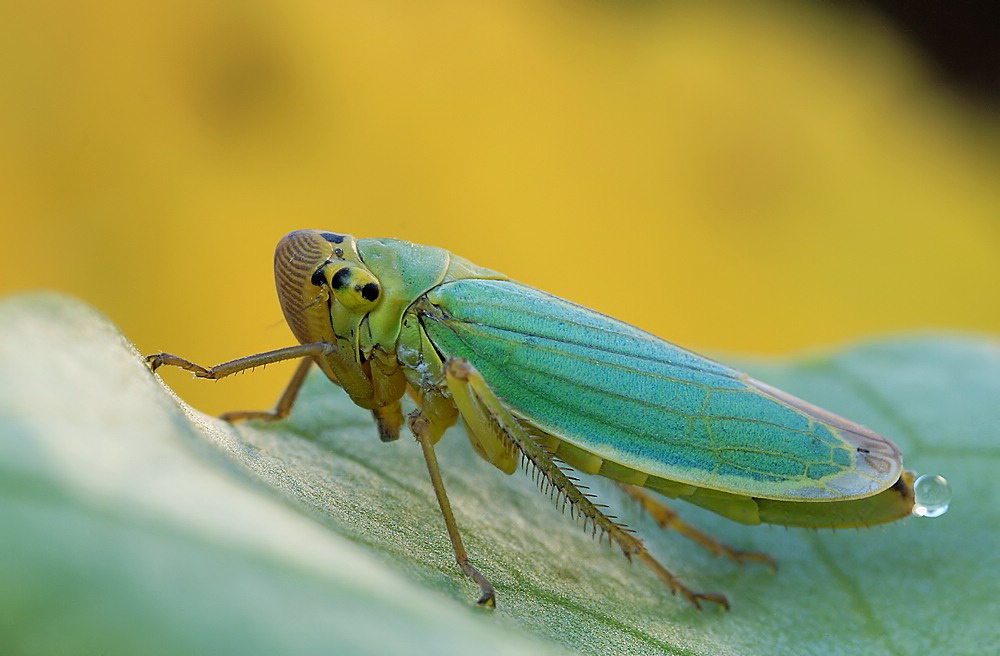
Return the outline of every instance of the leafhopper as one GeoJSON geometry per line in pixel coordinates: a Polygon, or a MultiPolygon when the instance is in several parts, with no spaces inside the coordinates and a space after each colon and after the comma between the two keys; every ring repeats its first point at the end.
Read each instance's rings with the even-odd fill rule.
{"type": "Polygon", "coordinates": [[[219,379],[256,366],[291,359],[302,360],[273,412],[227,412],[225,420],[276,420],[287,416],[310,367],[316,365],[359,406],[370,410],[382,441],[397,440],[404,422],[419,442],[459,567],[480,588],[479,605],[495,606],[494,588],[467,556],[445,489],[433,446],[461,416],[475,452],[507,475],[522,465],[535,468],[545,488],[588,529],[618,545],[626,557],[640,559],[673,591],[698,608],[707,601],[729,608],[725,595],[692,591],[650,554],[641,540],[586,495],[564,466],[615,480],[662,524],[737,562],[755,561],[774,567],[768,555],[732,549],[684,522],[652,492],[693,503],[738,522],[819,528],[860,527],[891,522],[913,514],[935,516],[947,509],[947,483],[941,478],[904,471],[899,447],[874,431],[620,321],[514,281],[444,250],[397,239],[363,238],[323,231],[299,230],[282,238],[275,251],[274,270],[279,302],[298,345],[245,357],[208,368],[164,352],[146,357],[151,368],[178,366],[204,378],[219,379]],[[404,418],[401,401],[409,393],[417,408],[404,418]]]}

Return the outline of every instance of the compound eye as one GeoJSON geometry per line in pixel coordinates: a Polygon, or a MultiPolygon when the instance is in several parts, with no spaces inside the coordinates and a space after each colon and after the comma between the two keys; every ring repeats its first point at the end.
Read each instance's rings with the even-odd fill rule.
{"type": "Polygon", "coordinates": [[[330,277],[329,282],[330,287],[336,297],[342,305],[349,309],[356,310],[370,309],[376,304],[380,296],[380,286],[376,278],[367,270],[356,267],[347,266],[335,270],[330,277]]]}
{"type": "Polygon", "coordinates": [[[316,286],[319,287],[326,284],[326,279],[324,273],[325,264],[314,272],[311,278],[311,283],[316,286]]]}

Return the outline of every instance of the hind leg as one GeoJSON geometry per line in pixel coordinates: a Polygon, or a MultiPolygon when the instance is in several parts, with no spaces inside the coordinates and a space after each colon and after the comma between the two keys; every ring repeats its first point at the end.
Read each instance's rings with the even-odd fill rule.
{"type": "Polygon", "coordinates": [[[729,609],[728,600],[722,594],[694,592],[681,583],[679,579],[657,561],[648,551],[641,540],[613,518],[609,516],[569,479],[550,454],[531,438],[493,392],[486,381],[466,359],[449,359],[446,364],[446,381],[454,401],[470,430],[480,433],[480,441],[494,440],[512,451],[516,449],[533,465],[543,479],[543,489],[554,495],[557,503],[569,503],[572,517],[583,517],[584,529],[589,524],[593,535],[608,536],[609,540],[617,544],[628,559],[635,556],[649,567],[675,594],[679,594],[700,610],[702,601],[709,601],[729,609]]]}
{"type": "Polygon", "coordinates": [[[661,528],[673,530],[696,542],[714,555],[727,557],[741,565],[747,562],[759,562],[766,565],[773,571],[777,571],[777,565],[773,558],[767,554],[759,552],[737,550],[728,546],[680,519],[677,513],[647,490],[633,485],[621,484],[622,489],[633,498],[639,501],[643,507],[653,518],[661,528]]]}

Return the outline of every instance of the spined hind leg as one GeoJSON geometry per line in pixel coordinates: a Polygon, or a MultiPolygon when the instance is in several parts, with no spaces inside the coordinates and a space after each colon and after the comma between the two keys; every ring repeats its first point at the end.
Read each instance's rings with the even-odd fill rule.
{"type": "Polygon", "coordinates": [[[633,498],[639,501],[643,507],[653,518],[661,528],[673,530],[696,542],[712,554],[724,556],[742,565],[746,562],[757,562],[767,565],[772,571],[777,572],[777,565],[775,561],[770,555],[759,552],[737,550],[728,546],[680,519],[676,511],[660,501],[645,489],[630,484],[621,484],[622,489],[633,498]]]}
{"type": "MultiPolygon", "coordinates": [[[[561,496],[571,507],[571,515],[584,518],[584,528],[589,524],[593,534],[605,535],[620,547],[624,555],[630,559],[635,556],[649,567],[675,594],[679,594],[700,610],[702,601],[710,601],[729,609],[728,600],[722,594],[694,592],[681,583],[677,577],[659,563],[648,551],[640,539],[602,511],[566,475],[548,452],[536,443],[494,394],[488,384],[469,362],[463,359],[450,359],[446,364],[446,380],[454,401],[470,431],[480,433],[480,444],[499,440],[511,450],[516,450],[535,467],[545,482],[557,491],[557,504],[561,496]]],[[[498,456],[498,462],[505,460],[498,456]]]]}

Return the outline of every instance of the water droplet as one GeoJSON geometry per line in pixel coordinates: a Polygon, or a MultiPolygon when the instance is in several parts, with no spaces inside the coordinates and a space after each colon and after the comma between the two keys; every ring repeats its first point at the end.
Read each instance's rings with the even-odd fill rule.
{"type": "Polygon", "coordinates": [[[951,487],[945,478],[939,475],[924,474],[918,477],[914,483],[914,491],[915,503],[911,514],[922,517],[937,517],[942,515],[948,510],[951,497],[951,487]]]}

